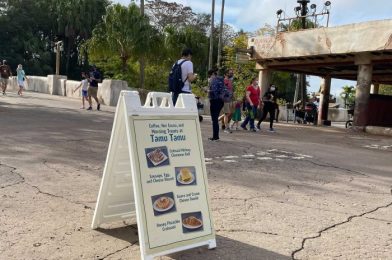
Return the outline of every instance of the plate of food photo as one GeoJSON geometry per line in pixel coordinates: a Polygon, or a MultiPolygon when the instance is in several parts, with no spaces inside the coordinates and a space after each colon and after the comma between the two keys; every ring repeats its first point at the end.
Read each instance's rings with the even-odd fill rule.
{"type": "Polygon", "coordinates": [[[162,197],[158,197],[153,203],[153,207],[155,211],[160,212],[165,212],[171,209],[174,205],[175,204],[173,198],[171,198],[167,196],[160,196],[162,197]]]}
{"type": "Polygon", "coordinates": [[[182,224],[185,228],[193,230],[193,229],[197,229],[203,226],[203,221],[194,216],[188,216],[182,220],[182,224]]]}
{"type": "Polygon", "coordinates": [[[157,166],[161,164],[167,160],[168,158],[168,157],[163,151],[161,148],[157,148],[152,151],[146,154],[147,156],[147,157],[154,166],[157,166]]]}
{"type": "MultiPolygon", "coordinates": [[[[185,185],[192,184],[195,180],[195,175],[193,170],[189,167],[180,167],[177,176],[177,181],[181,184],[185,185]]],[[[193,167],[192,167],[193,169],[195,168],[193,167]]]]}

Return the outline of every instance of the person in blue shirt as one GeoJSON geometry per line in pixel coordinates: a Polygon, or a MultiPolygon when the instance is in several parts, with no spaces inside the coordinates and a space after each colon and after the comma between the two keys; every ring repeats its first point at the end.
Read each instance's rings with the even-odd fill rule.
{"type": "Polygon", "coordinates": [[[18,94],[18,95],[22,96],[24,88],[25,88],[25,80],[27,80],[27,76],[26,76],[22,66],[23,65],[19,64],[16,70],[17,74],[17,82],[19,87],[18,94]]]}

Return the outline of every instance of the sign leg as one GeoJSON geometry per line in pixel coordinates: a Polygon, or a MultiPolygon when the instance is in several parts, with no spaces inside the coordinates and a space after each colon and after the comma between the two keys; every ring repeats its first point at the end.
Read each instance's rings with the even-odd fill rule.
{"type": "Polygon", "coordinates": [[[213,240],[209,240],[208,243],[208,248],[209,250],[217,248],[216,247],[216,241],[214,238],[213,240]]]}

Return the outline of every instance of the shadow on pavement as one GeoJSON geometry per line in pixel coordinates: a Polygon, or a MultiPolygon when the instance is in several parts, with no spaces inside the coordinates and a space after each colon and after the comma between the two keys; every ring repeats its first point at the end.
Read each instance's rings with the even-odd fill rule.
{"type": "Polygon", "coordinates": [[[138,240],[138,236],[137,227],[136,225],[131,225],[127,226],[114,228],[97,228],[96,231],[107,235],[119,239],[123,240],[132,244],[134,244],[139,241],[138,240]]]}
{"type": "MultiPolygon", "coordinates": [[[[217,248],[209,251],[206,246],[196,248],[169,255],[173,259],[209,260],[216,259],[235,260],[240,259],[255,260],[259,259],[268,260],[287,260],[292,258],[256,246],[243,243],[239,241],[218,235],[216,236],[217,242],[217,248]]],[[[131,225],[128,226],[109,229],[103,228],[98,228],[97,231],[116,238],[123,240],[132,244],[138,243],[137,225],[131,225]]]]}

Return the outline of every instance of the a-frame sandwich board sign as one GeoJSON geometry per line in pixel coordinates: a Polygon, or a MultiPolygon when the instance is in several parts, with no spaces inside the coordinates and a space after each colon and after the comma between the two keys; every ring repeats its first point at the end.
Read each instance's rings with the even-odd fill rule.
{"type": "Polygon", "coordinates": [[[207,176],[197,108],[194,95],[190,94],[180,94],[175,108],[168,93],[149,92],[145,105],[142,106],[138,92],[134,91],[122,91],[117,105],[109,147],[91,228],[96,229],[102,224],[120,220],[124,220],[136,215],[140,248],[142,259],[147,259],[205,245],[210,249],[216,247],[215,233],[209,203],[207,176]]]}

